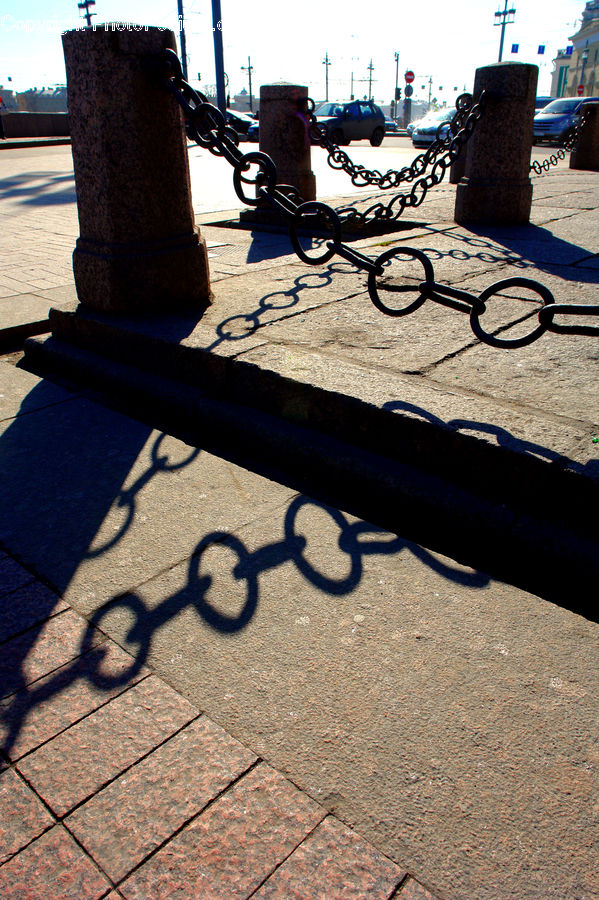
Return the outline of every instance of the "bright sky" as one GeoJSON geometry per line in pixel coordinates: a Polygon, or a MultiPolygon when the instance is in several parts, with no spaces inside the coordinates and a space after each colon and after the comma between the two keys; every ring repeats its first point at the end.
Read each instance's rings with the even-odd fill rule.
{"type": "MultiPolygon", "coordinates": [[[[252,92],[256,96],[260,84],[282,81],[306,84],[314,100],[325,99],[325,53],[329,59],[329,100],[349,97],[352,71],[356,97],[368,93],[369,64],[372,59],[372,93],[376,101],[388,104],[393,98],[396,68],[395,53],[399,53],[399,86],[404,87],[403,73],[410,68],[416,73],[413,99],[428,99],[429,81],[432,77],[432,96],[449,101],[455,97],[454,88],[472,90],[475,68],[497,62],[501,28],[494,25],[496,10],[504,8],[504,0],[369,0],[300,0],[294,5],[275,0],[221,0],[225,71],[229,77],[231,95],[248,86],[248,55],[252,66],[252,92]]],[[[0,84],[17,90],[65,83],[60,32],[85,23],[74,0],[0,0],[0,84]]],[[[507,5],[516,9],[515,22],[506,26],[503,60],[539,64],[538,94],[549,93],[553,58],[578,28],[586,0],[514,0],[507,5]],[[512,44],[519,44],[519,53],[511,54],[512,44]],[[540,44],[546,47],[544,56],[537,55],[540,44]]],[[[215,83],[211,0],[183,0],[190,81],[196,85],[199,72],[203,86],[215,83]]],[[[118,21],[169,26],[178,34],[177,0],[96,0],[94,22],[118,21]]]]}

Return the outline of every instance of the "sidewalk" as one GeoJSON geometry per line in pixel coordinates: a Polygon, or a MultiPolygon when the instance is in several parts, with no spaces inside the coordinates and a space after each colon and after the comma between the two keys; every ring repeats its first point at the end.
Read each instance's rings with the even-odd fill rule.
{"type": "MultiPolygon", "coordinates": [[[[433,551],[239,462],[252,456],[253,407],[234,454],[214,455],[208,415],[196,406],[205,439],[190,445],[100,403],[95,393],[45,381],[15,365],[20,353],[1,357],[0,452],[5,478],[0,489],[2,732],[0,895],[15,897],[255,897],[522,900],[599,897],[596,832],[599,803],[599,633],[593,589],[584,617],[573,612],[589,589],[571,572],[572,595],[551,603],[438,551],[433,551]]],[[[364,274],[341,260],[310,269],[292,255],[285,235],[228,228],[233,212],[199,216],[210,251],[215,304],[181,341],[191,354],[208,354],[215,367],[247,374],[246,392],[253,395],[258,376],[277,375],[287,416],[311,424],[318,413],[340,432],[350,406],[369,403],[373,423],[384,413],[436,424],[432,446],[421,446],[422,459],[446,453],[441,433],[484,454],[482,445],[556,478],[568,472],[595,497],[598,469],[597,338],[546,334],[532,347],[509,351],[480,346],[460,313],[429,304],[407,319],[384,318],[367,299],[364,274]],[[302,384],[322,398],[339,397],[339,406],[310,408],[302,384]]],[[[443,184],[409,215],[409,230],[352,243],[371,258],[397,243],[427,251],[439,282],[478,292],[498,279],[521,273],[551,287],[557,302],[597,303],[599,175],[561,169],[535,182],[534,227],[474,234],[452,223],[454,187],[443,184]]],[[[3,235],[13,245],[12,272],[0,272],[0,289],[18,330],[28,304],[74,308],[75,297],[67,266],[78,224],[71,204],[48,205],[3,235]]],[[[510,301],[493,326],[508,334],[531,323],[520,301],[510,301]]]]}

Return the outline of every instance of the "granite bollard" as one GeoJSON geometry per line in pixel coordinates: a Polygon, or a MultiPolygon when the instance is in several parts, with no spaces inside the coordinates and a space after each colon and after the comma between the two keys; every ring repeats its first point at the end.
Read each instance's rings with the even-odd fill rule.
{"type": "Polygon", "coordinates": [[[176,49],[174,33],[162,28],[109,23],[64,33],[63,40],[67,78],[73,157],[80,232],[72,259],[78,298],[83,306],[106,311],[153,312],[205,308],[211,301],[207,248],[194,222],[184,122],[178,103],[160,86],[151,65],[165,48],[176,49]]]}
{"type": "Polygon", "coordinates": [[[478,98],[483,89],[487,94],[483,114],[468,142],[465,175],[456,186],[455,221],[459,224],[495,224],[508,225],[529,223],[532,198],[532,184],[529,174],[538,68],[532,65],[517,63],[499,63],[477,69],[474,86],[474,98],[478,98]]]}
{"type": "Polygon", "coordinates": [[[569,167],[573,169],[599,171],[599,102],[584,105],[586,120],[577,144],[571,152],[569,167]]]}
{"type": "Polygon", "coordinates": [[[260,149],[272,158],[277,168],[277,183],[295,186],[305,201],[316,199],[316,180],[311,168],[311,153],[308,118],[304,109],[309,92],[306,86],[281,83],[261,86],[260,95],[259,141],[260,149]]]}

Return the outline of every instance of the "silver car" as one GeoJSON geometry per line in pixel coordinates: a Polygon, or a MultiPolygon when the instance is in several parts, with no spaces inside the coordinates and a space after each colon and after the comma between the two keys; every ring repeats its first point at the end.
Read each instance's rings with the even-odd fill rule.
{"type": "Polygon", "coordinates": [[[420,121],[416,122],[411,134],[411,138],[412,142],[415,147],[424,147],[430,145],[436,140],[441,126],[440,137],[445,138],[449,136],[449,128],[447,124],[450,122],[456,113],[456,108],[445,108],[438,111],[430,112],[420,121]],[[441,127],[446,124],[445,128],[441,127]]]}

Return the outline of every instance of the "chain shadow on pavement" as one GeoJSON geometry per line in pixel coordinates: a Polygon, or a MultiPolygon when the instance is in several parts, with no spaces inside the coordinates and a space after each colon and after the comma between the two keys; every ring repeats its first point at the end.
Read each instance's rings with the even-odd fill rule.
{"type": "Polygon", "coordinates": [[[490,578],[483,573],[445,562],[421,546],[360,520],[354,520],[337,509],[304,495],[298,495],[289,504],[284,516],[282,540],[264,544],[251,552],[239,537],[229,532],[217,531],[206,534],[196,545],[188,561],[187,579],[183,587],[168,595],[151,608],[136,591],[130,591],[117,595],[101,605],[90,618],[77,658],[54,673],[30,685],[24,685],[0,705],[0,719],[5,735],[2,752],[9,759],[22,724],[33,709],[80,680],[85,680],[101,691],[113,692],[139,678],[150,654],[154,637],[161,628],[189,607],[211,628],[220,633],[228,634],[244,630],[254,617],[260,600],[260,576],[291,562],[309,584],[330,597],[350,596],[362,580],[365,557],[396,556],[409,551],[431,569],[449,581],[477,590],[489,584],[490,578]],[[298,513],[306,509],[310,512],[326,512],[338,532],[334,547],[346,561],[344,573],[340,576],[314,565],[307,552],[310,535],[306,533],[306,521],[298,525],[298,513]],[[245,601],[233,614],[224,613],[208,596],[211,589],[220,597],[215,579],[203,569],[205,554],[219,548],[233,554],[236,561],[230,570],[232,578],[242,586],[245,601]],[[130,664],[114,666],[105,644],[96,642],[100,632],[115,638],[130,657],[130,664]],[[123,636],[110,635],[110,617],[114,612],[132,621],[123,636]]]}
{"type": "Polygon", "coordinates": [[[536,443],[517,437],[506,429],[488,422],[466,419],[452,419],[446,421],[425,409],[407,401],[396,400],[386,402],[382,408],[391,411],[406,412],[434,425],[450,430],[484,435],[494,437],[499,446],[523,454],[545,460],[550,463],[556,469],[568,469],[574,472],[592,477],[599,477],[599,458],[591,459],[584,464],[575,461],[565,455],[536,443]]]}
{"type": "MultiPolygon", "coordinates": [[[[468,231],[477,237],[471,238],[461,235],[454,235],[456,239],[471,245],[485,238],[494,242],[490,247],[497,252],[497,243],[505,247],[506,262],[519,268],[532,268],[548,274],[554,274],[566,281],[573,281],[586,284],[599,284],[599,269],[580,264],[598,255],[588,249],[556,236],[548,229],[541,226],[531,224],[513,227],[468,226],[468,231]]],[[[560,302],[559,295],[555,301],[560,302]]]]}
{"type": "MultiPolygon", "coordinates": [[[[240,341],[253,335],[261,328],[279,320],[267,318],[274,311],[289,311],[285,317],[299,314],[306,311],[305,309],[296,309],[300,301],[302,292],[325,287],[331,284],[335,275],[352,274],[356,271],[349,263],[331,263],[324,270],[307,272],[294,279],[293,286],[286,290],[272,292],[261,297],[256,309],[248,313],[231,316],[221,321],[215,328],[216,338],[205,350],[212,351],[223,343],[240,341]]],[[[346,298],[340,298],[340,302],[346,298]]]]}
{"type": "MultiPolygon", "coordinates": [[[[0,703],[0,731],[7,731],[7,747],[13,743],[30,708],[21,695],[28,690],[26,671],[27,658],[37,642],[60,597],[64,593],[82,562],[105,554],[123,538],[135,520],[137,496],[151,480],[188,465],[202,451],[192,448],[184,460],[170,461],[163,447],[164,435],[158,434],[151,444],[149,466],[125,487],[133,467],[152,436],[152,427],[91,403],[83,397],[67,394],[51,382],[41,381],[22,400],[19,411],[0,435],[0,546],[27,566],[49,589],[38,594],[34,626],[25,621],[21,630],[13,628],[0,649],[5,654],[11,653],[10,694],[16,699],[0,703]],[[112,508],[118,511],[116,531],[107,538],[102,537],[101,528],[112,508]]],[[[53,689],[40,685],[39,694],[45,696],[61,690],[73,680],[65,672],[56,674],[53,689]]],[[[12,592],[0,598],[0,610],[12,602],[12,592]]],[[[81,658],[74,663],[76,671],[85,671],[87,662],[81,658]]]]}

